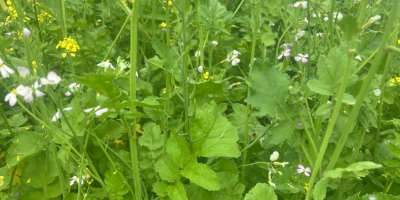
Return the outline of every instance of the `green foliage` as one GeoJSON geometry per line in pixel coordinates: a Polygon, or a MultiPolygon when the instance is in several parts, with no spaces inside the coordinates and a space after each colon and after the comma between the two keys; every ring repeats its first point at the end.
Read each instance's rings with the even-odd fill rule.
{"type": "Polygon", "coordinates": [[[257,185],[253,187],[245,197],[245,200],[249,200],[266,199],[276,200],[278,199],[272,188],[268,185],[264,183],[258,183],[257,185]]]}

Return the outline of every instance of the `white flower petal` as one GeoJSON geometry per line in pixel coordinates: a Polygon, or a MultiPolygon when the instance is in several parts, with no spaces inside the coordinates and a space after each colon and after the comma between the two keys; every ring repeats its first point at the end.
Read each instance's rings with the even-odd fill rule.
{"type": "Polygon", "coordinates": [[[101,116],[103,113],[108,112],[108,108],[102,108],[104,109],[97,110],[95,113],[96,116],[101,116]]]}

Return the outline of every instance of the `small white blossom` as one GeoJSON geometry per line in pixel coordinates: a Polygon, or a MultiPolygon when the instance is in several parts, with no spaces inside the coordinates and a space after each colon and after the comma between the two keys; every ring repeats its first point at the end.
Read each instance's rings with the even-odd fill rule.
{"type": "Polygon", "coordinates": [[[303,30],[298,30],[295,36],[295,40],[297,40],[301,38],[305,35],[305,31],[303,30]]]}
{"type": "Polygon", "coordinates": [[[68,90],[65,94],[65,96],[71,96],[71,94],[68,90]]]}
{"type": "Polygon", "coordinates": [[[215,41],[213,41],[210,43],[214,46],[217,46],[218,44],[218,42],[214,40],[215,41]]]}
{"type": "Polygon", "coordinates": [[[42,85],[53,84],[57,84],[61,81],[61,77],[56,74],[55,72],[51,71],[50,71],[47,76],[47,78],[41,78],[41,83],[42,85]]]}
{"type": "Polygon", "coordinates": [[[15,73],[13,69],[9,68],[8,66],[4,64],[3,60],[0,57],[0,73],[1,73],[3,78],[8,78],[9,76],[9,74],[13,74],[15,73]]]}
{"type": "Polygon", "coordinates": [[[381,16],[380,15],[376,15],[374,16],[369,19],[371,22],[371,23],[380,19],[381,19],[381,16]]]}
{"type": "Polygon", "coordinates": [[[22,85],[20,85],[15,89],[13,89],[10,93],[5,96],[5,102],[9,102],[10,107],[11,106],[14,106],[16,104],[17,100],[17,95],[20,95],[24,97],[26,101],[27,101],[25,97],[29,95],[30,91],[30,88],[22,85]]]}
{"type": "Polygon", "coordinates": [[[100,109],[101,106],[96,106],[98,107],[85,109],[83,111],[86,113],[90,112],[93,110],[97,111],[95,113],[96,116],[101,116],[103,113],[108,112],[108,108],[106,108],[100,109]]]}
{"type": "Polygon", "coordinates": [[[237,57],[242,53],[238,52],[240,51],[234,50],[232,52],[227,55],[227,60],[229,63],[230,61],[232,66],[236,66],[240,61],[239,57],[238,59],[237,57]]]}
{"type": "Polygon", "coordinates": [[[275,23],[271,22],[269,22],[268,25],[271,26],[275,26],[275,23]]]}
{"type": "Polygon", "coordinates": [[[308,8],[307,7],[307,1],[297,1],[299,2],[295,2],[293,5],[293,7],[299,7],[300,6],[304,9],[308,8]]]}
{"type": "Polygon", "coordinates": [[[319,33],[321,32],[317,33],[316,32],[316,37],[318,37],[323,38],[323,33],[319,33]]]}
{"type": "Polygon", "coordinates": [[[360,61],[362,61],[362,59],[360,55],[358,55],[354,58],[360,61]]]}
{"type": "Polygon", "coordinates": [[[343,16],[340,12],[334,12],[333,15],[333,17],[339,20],[340,20],[344,17],[343,16]]]}
{"type": "Polygon", "coordinates": [[[29,37],[31,35],[31,31],[29,29],[25,28],[23,29],[23,33],[25,37],[29,37]]]}
{"type": "Polygon", "coordinates": [[[203,67],[201,66],[200,65],[197,69],[199,73],[202,73],[203,71],[203,67]]]}
{"type": "Polygon", "coordinates": [[[114,66],[109,62],[108,61],[104,61],[96,65],[99,67],[107,68],[111,68],[111,69],[115,70],[114,66]]]}
{"type": "Polygon", "coordinates": [[[24,78],[25,77],[28,75],[30,75],[30,73],[29,69],[26,69],[28,68],[22,66],[18,66],[17,69],[20,77],[24,78]]]}
{"type": "Polygon", "coordinates": [[[240,61],[241,60],[235,57],[232,57],[231,64],[232,66],[236,66],[240,61]]]}
{"type": "Polygon", "coordinates": [[[81,182],[80,183],[82,186],[84,182],[83,177],[82,180],[79,181],[79,178],[77,176],[73,176],[70,180],[70,186],[72,186],[75,182],[77,183],[81,182]]]}
{"type": "Polygon", "coordinates": [[[5,35],[9,37],[11,37],[12,33],[11,35],[11,32],[6,32],[5,35]]]}
{"type": "MultiPolygon", "coordinates": [[[[56,114],[52,117],[51,121],[54,122],[62,117],[60,116],[62,115],[60,110],[58,108],[56,114]]],[[[64,108],[63,111],[68,111],[72,110],[72,107],[66,107],[68,108],[64,108]]]]}
{"type": "Polygon", "coordinates": [[[200,50],[199,50],[197,51],[196,51],[194,55],[196,56],[194,57],[199,57],[201,53],[200,54],[200,50]]]}
{"type": "Polygon", "coordinates": [[[278,151],[274,151],[270,156],[270,160],[272,161],[276,161],[279,157],[279,152],[278,151]]]}
{"type": "Polygon", "coordinates": [[[381,95],[381,91],[378,87],[378,89],[374,89],[373,92],[375,96],[380,96],[381,95]]]}

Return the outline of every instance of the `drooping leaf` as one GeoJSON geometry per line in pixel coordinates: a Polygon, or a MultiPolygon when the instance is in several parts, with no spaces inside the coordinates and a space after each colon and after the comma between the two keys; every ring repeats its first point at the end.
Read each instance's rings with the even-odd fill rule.
{"type": "Polygon", "coordinates": [[[251,189],[246,195],[244,200],[257,200],[261,199],[276,200],[278,199],[274,191],[268,184],[264,183],[259,183],[251,189]]]}
{"type": "Polygon", "coordinates": [[[290,115],[291,107],[285,102],[289,95],[289,86],[292,85],[288,75],[280,73],[276,67],[270,67],[265,65],[259,61],[255,61],[254,68],[250,75],[251,75],[252,79],[250,85],[252,89],[252,94],[245,101],[252,105],[254,107],[258,109],[257,115],[261,116],[266,115],[273,117],[285,118],[290,115]]]}

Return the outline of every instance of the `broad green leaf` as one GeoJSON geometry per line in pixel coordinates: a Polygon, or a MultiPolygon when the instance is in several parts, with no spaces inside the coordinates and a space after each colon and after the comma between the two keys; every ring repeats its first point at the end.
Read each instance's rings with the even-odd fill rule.
{"type": "Polygon", "coordinates": [[[110,198],[113,199],[118,199],[116,200],[124,199],[123,196],[129,192],[128,185],[130,184],[125,181],[123,176],[119,170],[113,169],[112,170],[111,168],[106,171],[104,181],[108,193],[110,198]]]}
{"type": "Polygon", "coordinates": [[[161,153],[161,151],[163,144],[163,136],[161,133],[160,127],[157,124],[153,123],[149,123],[144,126],[142,135],[139,140],[139,144],[142,146],[146,147],[150,150],[152,151],[152,158],[158,158],[161,153]]]}
{"type": "Polygon", "coordinates": [[[180,173],[179,168],[168,154],[165,156],[156,163],[155,167],[155,171],[159,173],[160,177],[164,180],[168,181],[169,182],[173,182],[177,181],[181,177],[180,173]]]}
{"type": "Polygon", "coordinates": [[[167,151],[168,153],[178,165],[178,166],[182,168],[185,167],[188,162],[190,162],[190,151],[187,145],[185,140],[182,137],[175,134],[171,134],[171,135],[167,142],[167,151]]]}
{"type": "Polygon", "coordinates": [[[168,185],[166,181],[160,181],[162,182],[157,182],[153,183],[153,190],[158,196],[162,197],[166,197],[168,195],[167,193],[167,189],[168,185]]]}
{"type": "Polygon", "coordinates": [[[346,15],[338,23],[341,29],[345,34],[348,41],[352,39],[356,38],[360,31],[357,21],[357,19],[355,16],[347,15],[346,15]]]}
{"type": "MultiPolygon", "coordinates": [[[[248,115],[247,111],[247,107],[245,105],[236,103],[232,105],[232,108],[234,112],[229,115],[228,116],[229,121],[235,126],[237,127],[239,134],[240,140],[243,141],[245,136],[244,130],[245,131],[246,120],[246,116],[248,115]]],[[[257,121],[255,116],[251,115],[249,118],[249,125],[251,128],[254,123],[255,125],[257,121]]]]}
{"type": "Polygon", "coordinates": [[[181,170],[181,174],[192,182],[208,190],[219,190],[220,186],[218,178],[215,172],[208,166],[204,164],[198,163],[196,161],[192,161],[187,168],[181,170]]]}
{"type": "Polygon", "coordinates": [[[389,150],[390,150],[392,154],[396,156],[398,158],[400,158],[400,147],[399,147],[396,145],[392,143],[388,143],[389,150]]]}
{"type": "Polygon", "coordinates": [[[169,197],[174,200],[186,200],[188,199],[186,193],[185,189],[183,185],[180,181],[178,181],[173,184],[169,185],[167,188],[167,192],[169,197]]]}
{"type": "Polygon", "coordinates": [[[271,46],[275,45],[275,39],[277,36],[277,34],[272,32],[265,32],[267,33],[263,33],[260,38],[261,41],[265,47],[271,46]]]}
{"type": "Polygon", "coordinates": [[[252,94],[245,101],[252,105],[254,107],[258,109],[257,115],[261,116],[266,115],[273,117],[285,118],[290,116],[291,107],[287,105],[286,101],[289,96],[289,87],[291,83],[289,76],[285,74],[280,73],[277,67],[270,67],[264,64],[259,61],[255,61],[254,68],[250,75],[252,78],[250,85],[252,89],[252,94]]]}
{"type": "Polygon", "coordinates": [[[278,199],[274,191],[268,184],[264,183],[259,183],[251,189],[246,195],[244,200],[258,200],[262,199],[269,200],[276,200],[278,199]]]}
{"type": "Polygon", "coordinates": [[[175,64],[178,59],[179,55],[177,50],[176,47],[169,48],[167,44],[158,41],[154,41],[153,40],[152,45],[156,52],[161,58],[165,67],[165,70],[171,73],[174,73],[174,70],[175,64]]]}
{"type": "MultiPolygon", "coordinates": [[[[347,50],[343,47],[333,47],[329,52],[327,56],[320,56],[318,61],[317,68],[317,73],[319,77],[319,80],[312,80],[308,82],[308,85],[311,90],[317,93],[324,95],[332,95],[338,92],[340,85],[342,82],[347,60],[347,50]]],[[[354,61],[351,65],[350,72],[354,71],[354,61]]],[[[349,79],[355,79],[357,75],[350,75],[349,79]]]]}
{"type": "Polygon", "coordinates": [[[0,179],[0,190],[2,190],[8,186],[11,180],[11,174],[8,173],[9,169],[7,166],[3,166],[5,167],[0,168],[0,176],[4,177],[2,178],[4,179],[0,179]]]}
{"type": "Polygon", "coordinates": [[[286,121],[278,125],[271,129],[271,132],[266,140],[268,144],[272,145],[276,145],[280,144],[290,137],[290,136],[293,132],[295,128],[293,123],[289,122],[290,121],[286,121]]]}
{"type": "Polygon", "coordinates": [[[29,120],[24,116],[22,115],[24,114],[20,113],[16,115],[15,115],[8,120],[10,126],[14,127],[15,128],[19,127],[29,120]]]}
{"type": "Polygon", "coordinates": [[[324,103],[326,104],[321,104],[323,105],[319,106],[315,113],[317,116],[324,115],[330,112],[332,108],[332,104],[330,103],[324,103]]]}
{"type": "Polygon", "coordinates": [[[122,125],[116,121],[112,120],[108,120],[106,121],[105,121],[98,126],[96,127],[95,131],[97,136],[101,139],[106,141],[107,140],[111,138],[117,138],[121,137],[124,132],[124,129],[122,125]]]}
{"type": "Polygon", "coordinates": [[[359,194],[355,194],[346,199],[349,200],[400,200],[400,196],[394,196],[391,194],[387,194],[380,192],[381,193],[367,194],[361,197],[359,197],[359,194]]]}
{"type": "Polygon", "coordinates": [[[382,167],[382,165],[367,161],[363,161],[365,162],[360,162],[354,163],[345,168],[337,168],[333,170],[330,170],[324,173],[322,178],[317,182],[314,189],[313,194],[314,199],[319,200],[321,200],[325,198],[326,194],[326,189],[328,185],[328,184],[331,180],[340,178],[344,178],[347,176],[343,176],[347,174],[351,174],[355,175],[352,177],[356,177],[355,173],[360,174],[360,172],[365,175],[367,174],[367,170],[375,169],[378,168],[382,167]]]}
{"type": "Polygon", "coordinates": [[[8,153],[6,157],[6,161],[7,161],[9,167],[11,167],[17,164],[24,159],[28,157],[31,157],[42,151],[46,147],[45,142],[43,136],[38,135],[37,133],[32,132],[28,132],[17,136],[13,139],[13,143],[7,151],[8,153]]]}

